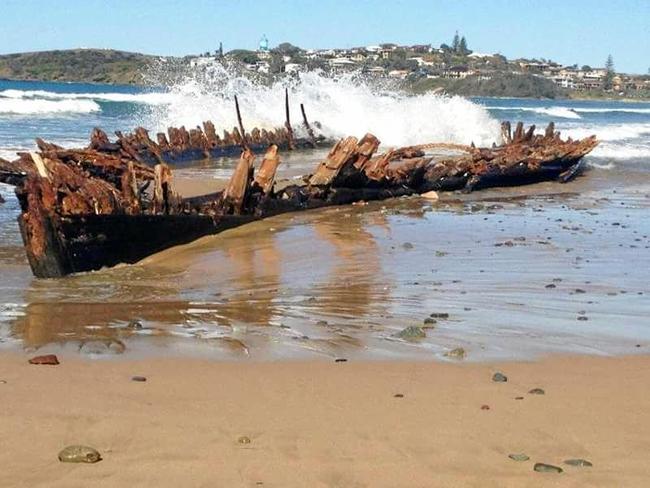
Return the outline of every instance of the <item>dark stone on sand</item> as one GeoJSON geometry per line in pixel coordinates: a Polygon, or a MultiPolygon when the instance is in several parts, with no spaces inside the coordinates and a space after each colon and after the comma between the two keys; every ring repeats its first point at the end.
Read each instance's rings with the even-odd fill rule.
{"type": "Polygon", "coordinates": [[[517,396],[519,397],[515,397],[515,400],[522,400],[525,398],[522,396],[517,396]]]}
{"type": "Polygon", "coordinates": [[[147,380],[147,378],[143,376],[133,376],[131,379],[136,382],[146,382],[147,380]]]}
{"type": "Polygon", "coordinates": [[[431,313],[429,317],[431,318],[438,319],[448,319],[449,317],[449,313],[445,313],[435,312],[433,313],[431,313]]]}
{"type": "Polygon", "coordinates": [[[494,374],[492,378],[492,381],[497,382],[507,382],[508,380],[507,376],[500,372],[498,372],[494,374]]]}
{"type": "Polygon", "coordinates": [[[241,444],[249,444],[251,443],[251,439],[249,437],[245,436],[242,436],[238,438],[238,443],[241,444]]]}
{"type": "Polygon", "coordinates": [[[539,388],[536,388],[532,389],[528,392],[529,394],[538,395],[544,395],[545,393],[545,391],[543,389],[539,388]]]}
{"type": "Polygon", "coordinates": [[[398,393],[393,396],[396,398],[403,398],[404,396],[403,394],[399,393],[398,393]]]}
{"type": "Polygon", "coordinates": [[[582,316],[578,316],[577,319],[579,321],[588,321],[588,317],[581,315],[582,316]]]}
{"type": "Polygon", "coordinates": [[[485,404],[481,406],[481,410],[490,410],[490,406],[485,404]]]}
{"type": "Polygon", "coordinates": [[[128,322],[127,328],[135,330],[139,330],[143,329],[143,325],[141,321],[137,320],[132,320],[128,322]]]}
{"type": "Polygon", "coordinates": [[[413,249],[414,248],[413,244],[409,242],[406,242],[402,244],[402,247],[407,250],[413,249]]]}
{"type": "Polygon", "coordinates": [[[576,467],[592,467],[593,465],[591,462],[584,459],[569,459],[564,461],[564,465],[565,464],[576,467]]]}
{"type": "Polygon", "coordinates": [[[58,365],[60,364],[56,355],[52,354],[47,355],[43,355],[34,357],[28,360],[30,364],[39,365],[58,365]]]}
{"type": "Polygon", "coordinates": [[[423,323],[426,325],[432,325],[437,323],[438,322],[434,319],[430,317],[428,317],[424,319],[423,323]]]}
{"type": "Polygon", "coordinates": [[[545,288],[548,289],[552,289],[556,288],[556,285],[554,284],[549,284],[545,285],[545,288]]]}
{"type": "Polygon", "coordinates": [[[318,320],[316,323],[317,326],[327,326],[328,324],[329,323],[325,320],[318,320]]]}
{"type": "Polygon", "coordinates": [[[348,360],[344,358],[337,358],[336,360],[335,358],[335,363],[340,363],[347,362],[348,360]]]}
{"type": "Polygon", "coordinates": [[[586,291],[582,289],[576,289],[573,291],[577,294],[582,294],[586,293],[586,291]]]}
{"type": "Polygon", "coordinates": [[[556,466],[543,463],[536,463],[534,466],[534,471],[539,472],[552,473],[556,473],[558,474],[563,472],[562,468],[556,466]]]}
{"type": "Polygon", "coordinates": [[[519,454],[509,454],[509,458],[515,461],[522,462],[527,461],[530,459],[528,455],[521,453],[517,453],[519,454]]]}
{"type": "Polygon", "coordinates": [[[426,334],[422,327],[418,326],[410,326],[395,334],[395,336],[404,340],[411,341],[417,341],[422,339],[426,337],[426,334]]]}
{"type": "Polygon", "coordinates": [[[73,463],[90,463],[90,464],[98,462],[102,460],[100,453],[95,449],[91,447],[79,445],[73,445],[65,448],[59,452],[58,457],[59,461],[73,463]]]}

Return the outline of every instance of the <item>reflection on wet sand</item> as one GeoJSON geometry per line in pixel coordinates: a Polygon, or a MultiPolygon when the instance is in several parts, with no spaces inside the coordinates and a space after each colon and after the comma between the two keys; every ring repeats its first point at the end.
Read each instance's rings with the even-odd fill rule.
{"type": "Polygon", "coordinates": [[[313,212],[297,217],[279,217],[163,252],[135,266],[123,267],[56,280],[34,280],[24,297],[27,304],[22,315],[13,320],[12,335],[26,347],[37,348],[50,344],[95,341],[128,341],[142,335],[161,337],[189,336],[247,354],[251,343],[257,348],[283,344],[307,350],[333,352],[339,347],[361,347],[364,341],[353,336],[353,331],[372,316],[382,315],[388,306],[391,286],[383,274],[380,252],[371,228],[390,233],[387,217],[380,213],[353,208],[326,212],[313,212]]]}
{"type": "Polygon", "coordinates": [[[0,341],[32,348],[67,347],[91,353],[154,352],[207,355],[216,358],[263,357],[439,357],[456,346],[468,350],[468,359],[526,357],[544,351],[627,351],[630,341],[650,343],[650,329],[644,326],[649,308],[647,276],[650,227],[645,216],[650,205],[649,184],[620,191],[584,189],[587,182],[578,180],[558,191],[557,186],[542,184],[523,189],[498,189],[469,195],[449,194],[435,204],[412,198],[304,212],[270,218],[152,256],[141,263],[55,280],[33,280],[23,259],[5,263],[0,283],[5,299],[0,306],[0,341]],[[450,320],[438,320],[417,343],[399,340],[394,334],[407,326],[419,325],[433,312],[450,313],[450,320]]]}
{"type": "MultiPolygon", "coordinates": [[[[383,275],[380,252],[374,237],[365,221],[366,215],[353,209],[333,218],[327,215],[313,221],[313,228],[317,239],[321,239],[331,245],[334,251],[334,255],[330,262],[328,277],[325,282],[315,284],[312,290],[314,298],[314,307],[320,314],[349,319],[363,319],[369,312],[372,305],[384,303],[390,294],[389,286],[383,275]]],[[[375,214],[371,225],[387,227],[386,217],[381,214],[375,214]]]]}

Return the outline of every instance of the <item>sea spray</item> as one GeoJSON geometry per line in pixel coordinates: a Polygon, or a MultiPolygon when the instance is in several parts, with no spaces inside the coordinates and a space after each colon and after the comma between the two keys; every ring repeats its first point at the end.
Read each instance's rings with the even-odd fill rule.
{"type": "Polygon", "coordinates": [[[307,72],[268,83],[241,75],[226,67],[213,67],[208,73],[198,70],[176,78],[168,88],[168,102],[154,107],[148,117],[143,118],[143,125],[163,131],[169,126],[185,125],[189,129],[210,118],[219,130],[232,129],[237,123],[234,107],[234,95],[238,97],[245,126],[266,128],[283,126],[285,120],[284,107],[285,88],[289,90],[292,123],[298,131],[302,130],[300,107],[302,102],[311,121],[318,122],[320,132],[329,137],[360,136],[370,131],[381,140],[384,147],[431,142],[450,142],[483,145],[489,145],[499,139],[499,124],[484,107],[463,98],[429,94],[409,95],[389,84],[374,81],[356,72],[330,76],[318,71],[307,72]]]}

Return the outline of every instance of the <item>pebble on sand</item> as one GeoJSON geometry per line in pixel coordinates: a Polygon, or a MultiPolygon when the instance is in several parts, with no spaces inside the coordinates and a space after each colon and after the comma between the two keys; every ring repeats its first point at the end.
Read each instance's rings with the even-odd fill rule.
{"type": "Polygon", "coordinates": [[[527,393],[534,395],[544,395],[545,393],[545,391],[543,389],[539,388],[533,388],[527,393]]]}
{"type": "Polygon", "coordinates": [[[95,449],[91,447],[80,445],[73,445],[65,448],[59,452],[58,457],[59,461],[73,463],[95,463],[102,460],[100,453],[95,449]]]}
{"type": "Polygon", "coordinates": [[[29,364],[42,365],[58,365],[60,364],[56,355],[52,354],[48,354],[50,355],[45,355],[33,357],[34,358],[29,359],[29,364]]]}
{"type": "Polygon", "coordinates": [[[434,312],[429,315],[431,318],[438,319],[448,319],[449,317],[449,313],[438,312],[434,312]]]}
{"type": "Polygon", "coordinates": [[[143,376],[134,376],[130,379],[133,381],[138,382],[146,382],[147,380],[147,378],[143,376]]]}
{"type": "Polygon", "coordinates": [[[498,372],[494,374],[492,378],[492,381],[497,382],[507,382],[508,380],[507,376],[500,372],[498,372]]]}
{"type": "Polygon", "coordinates": [[[426,337],[426,334],[422,327],[418,326],[410,326],[395,334],[395,338],[396,337],[409,341],[417,341],[426,337]]]}
{"type": "Polygon", "coordinates": [[[437,192],[433,191],[429,191],[419,195],[419,196],[425,199],[435,201],[439,200],[439,196],[437,192]]]}
{"type": "Polygon", "coordinates": [[[534,471],[539,472],[554,473],[558,473],[558,474],[563,472],[562,468],[556,466],[543,463],[536,463],[534,466],[534,471]]]}
{"type": "Polygon", "coordinates": [[[238,443],[241,444],[246,445],[244,444],[249,444],[251,443],[251,439],[249,437],[245,436],[242,436],[238,438],[238,443]]]}
{"type": "Polygon", "coordinates": [[[466,355],[466,351],[462,347],[458,347],[446,352],[443,356],[456,359],[464,359],[466,355]]]}
{"type": "Polygon", "coordinates": [[[590,461],[583,459],[569,459],[564,461],[564,465],[565,464],[576,467],[592,467],[593,465],[590,461]]]}
{"type": "Polygon", "coordinates": [[[527,461],[531,458],[525,454],[521,453],[516,453],[518,454],[509,454],[509,458],[515,461],[522,462],[527,461]]]}

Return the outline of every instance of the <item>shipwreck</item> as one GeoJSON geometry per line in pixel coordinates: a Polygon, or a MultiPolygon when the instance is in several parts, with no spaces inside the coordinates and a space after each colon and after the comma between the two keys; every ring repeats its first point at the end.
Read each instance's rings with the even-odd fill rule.
{"type": "Polygon", "coordinates": [[[15,185],[21,211],[18,221],[27,256],[34,275],[41,278],[54,278],[126,263],[134,263],[154,253],[266,217],[288,212],[438,191],[472,191],[486,187],[520,185],[546,180],[569,181],[580,171],[582,158],[598,144],[595,135],[581,140],[562,139],[551,122],[542,135],[518,123],[513,131],[508,121],[502,124],[502,144],[488,148],[442,143],[434,143],[393,149],[378,154],[380,141],[370,133],[360,139],[349,137],[337,141],[313,173],[296,182],[279,184],[276,180],[281,148],[321,147],[327,140],[314,134],[302,109],[307,138],[295,139],[288,116],[284,128],[274,131],[245,131],[237,108],[239,127],[217,139],[212,123],[190,131],[169,129],[168,139],[159,133],[157,143],[150,139],[146,130],[140,129],[129,135],[118,134],[114,143],[99,129],[94,129],[88,148],[66,149],[37,139],[38,151],[20,154],[14,162],[0,160],[0,181],[15,185]],[[178,162],[217,155],[228,155],[234,151],[241,156],[224,190],[205,195],[185,198],[174,190],[171,166],[178,162]],[[427,152],[433,149],[452,150],[454,155],[434,156],[427,152]],[[255,154],[263,149],[262,162],[255,168],[255,154]]]}

